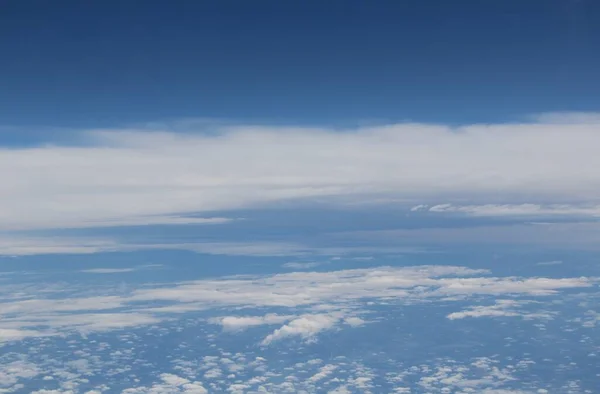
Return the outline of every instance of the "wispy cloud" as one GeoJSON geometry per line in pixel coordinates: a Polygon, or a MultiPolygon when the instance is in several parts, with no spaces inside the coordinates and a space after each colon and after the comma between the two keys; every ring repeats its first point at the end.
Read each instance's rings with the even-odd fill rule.
{"type": "Polygon", "coordinates": [[[86,273],[97,274],[108,274],[119,273],[132,272],[136,270],[137,269],[131,268],[94,268],[96,269],[91,269],[81,270],[80,272],[86,273]]]}
{"type": "MultiPolygon", "coordinates": [[[[185,250],[204,254],[238,256],[325,256],[348,255],[364,253],[391,253],[402,254],[425,253],[425,249],[416,247],[404,246],[395,246],[381,247],[376,245],[372,246],[346,246],[334,247],[305,245],[298,243],[286,241],[256,241],[238,242],[232,241],[210,242],[139,243],[134,243],[110,237],[97,238],[84,236],[65,237],[23,236],[0,236],[0,256],[8,256],[12,257],[45,254],[88,254],[121,251],[152,250],[185,250]]],[[[292,265],[286,268],[298,269],[292,265]]]]}
{"type": "Polygon", "coordinates": [[[317,267],[323,264],[325,264],[321,262],[289,262],[282,265],[283,268],[292,269],[302,270],[303,269],[308,269],[317,267]]]}
{"type": "Polygon", "coordinates": [[[126,268],[93,268],[80,270],[79,272],[87,273],[92,274],[114,274],[132,272],[143,270],[162,268],[164,266],[160,264],[149,264],[147,265],[139,265],[134,267],[126,268]]]}
{"type": "Polygon", "coordinates": [[[539,262],[535,265],[543,266],[546,266],[559,265],[563,264],[563,261],[559,260],[554,260],[550,261],[545,261],[539,262]]]}
{"type": "Polygon", "coordinates": [[[596,217],[600,216],[600,205],[587,206],[559,204],[548,205],[532,204],[499,204],[465,205],[441,204],[430,206],[421,204],[413,207],[409,210],[412,212],[424,211],[436,213],[457,213],[475,216],[558,216],[584,217],[587,216],[596,217]]]}
{"type": "Polygon", "coordinates": [[[554,317],[552,313],[546,312],[534,312],[523,309],[523,306],[533,303],[531,301],[515,300],[501,300],[496,300],[495,304],[484,306],[474,306],[462,311],[450,313],[447,317],[448,319],[452,320],[468,318],[489,317],[521,317],[525,319],[540,319],[538,318],[551,319],[554,317]]]}

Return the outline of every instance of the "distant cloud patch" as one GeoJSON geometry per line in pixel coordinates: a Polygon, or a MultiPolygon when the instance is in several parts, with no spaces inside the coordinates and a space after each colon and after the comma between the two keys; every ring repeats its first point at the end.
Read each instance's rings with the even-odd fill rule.
{"type": "Polygon", "coordinates": [[[108,274],[123,273],[136,271],[136,269],[134,268],[94,268],[96,269],[91,269],[81,270],[80,272],[86,273],[97,274],[108,274]]]}
{"type": "Polygon", "coordinates": [[[535,265],[544,266],[548,266],[559,265],[563,264],[563,261],[559,260],[554,260],[550,261],[545,261],[539,262],[535,265]]]}
{"type": "Polygon", "coordinates": [[[418,205],[410,208],[410,212],[418,212],[423,211],[435,213],[459,213],[474,216],[487,216],[491,217],[498,216],[581,216],[600,217],[600,205],[587,206],[558,204],[550,205],[528,204],[494,204],[472,205],[455,205],[449,204],[440,204],[431,206],[427,205],[418,205]]]}

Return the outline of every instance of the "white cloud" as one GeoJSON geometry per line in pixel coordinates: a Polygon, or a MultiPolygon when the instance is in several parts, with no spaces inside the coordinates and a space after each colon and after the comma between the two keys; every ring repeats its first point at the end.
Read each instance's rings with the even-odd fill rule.
{"type": "Polygon", "coordinates": [[[173,386],[181,386],[187,383],[189,383],[189,380],[178,376],[173,374],[163,373],[165,374],[161,374],[161,379],[166,383],[173,386]]]}
{"type": "Polygon", "coordinates": [[[212,318],[208,322],[221,325],[225,331],[240,331],[252,327],[263,325],[271,325],[284,323],[289,321],[289,323],[276,330],[262,341],[263,345],[267,345],[280,339],[292,336],[298,336],[304,339],[310,339],[320,332],[325,330],[332,329],[342,322],[352,327],[357,327],[366,323],[363,319],[353,316],[345,317],[345,311],[335,311],[336,308],[331,306],[323,308],[329,312],[326,314],[308,314],[300,316],[294,315],[289,315],[267,314],[263,316],[232,316],[212,318]]]}
{"type": "Polygon", "coordinates": [[[289,199],[342,196],[359,201],[376,197],[395,198],[408,201],[421,201],[444,196],[451,202],[456,199],[493,199],[507,204],[527,196],[532,204],[574,199],[592,202],[600,200],[600,158],[595,149],[600,143],[597,115],[590,114],[582,122],[582,116],[562,116],[560,122],[546,118],[537,123],[484,125],[472,125],[455,128],[439,125],[401,124],[344,131],[317,129],[250,126],[246,127],[216,126],[210,134],[178,134],[166,132],[112,131],[96,131],[89,134],[94,144],[85,146],[47,146],[32,148],[0,149],[0,168],[8,169],[1,174],[3,185],[0,230],[151,224],[207,223],[204,219],[187,218],[180,213],[235,209],[289,199]]]}
{"type": "MultiPolygon", "coordinates": [[[[307,254],[315,249],[293,243],[285,242],[207,242],[185,243],[129,243],[110,238],[94,238],[81,236],[77,237],[56,237],[28,236],[24,235],[18,236],[12,235],[0,237],[0,256],[17,256],[47,254],[90,254],[104,252],[143,250],[187,250],[200,253],[223,255],[283,256],[307,254]]],[[[334,253],[340,253],[337,249],[334,253]]],[[[327,254],[327,250],[322,251],[327,254]]]]}
{"type": "MultiPolygon", "coordinates": [[[[258,241],[254,242],[200,242],[178,243],[131,243],[113,238],[70,237],[14,236],[0,236],[0,257],[5,256],[13,257],[43,254],[88,254],[104,252],[145,250],[185,250],[200,253],[218,255],[243,256],[300,256],[317,255],[324,256],[379,252],[388,253],[422,253],[426,251],[420,248],[401,246],[383,247],[371,246],[317,247],[290,242],[275,241],[267,242],[258,241]]],[[[294,264],[285,268],[294,269],[294,264]]],[[[295,268],[300,269],[300,265],[295,268]]]]}
{"type": "Polygon", "coordinates": [[[362,319],[358,317],[349,317],[345,319],[344,318],[344,322],[349,325],[353,327],[357,327],[365,324],[366,322],[362,319]]]}
{"type": "Polygon", "coordinates": [[[352,393],[345,384],[332,390],[328,391],[328,394],[350,394],[352,393]]]}
{"type": "MultiPolygon", "coordinates": [[[[410,361],[387,354],[372,355],[366,359],[357,358],[342,347],[335,357],[314,358],[313,352],[294,353],[295,364],[282,363],[276,353],[270,361],[256,354],[265,349],[249,348],[214,348],[209,356],[202,357],[202,351],[195,347],[192,352],[171,352],[166,355],[170,362],[158,366],[149,362],[155,358],[154,352],[146,356],[136,351],[136,347],[147,343],[148,336],[127,333],[127,342],[105,345],[115,350],[110,357],[98,357],[92,340],[70,338],[69,345],[73,356],[83,358],[66,364],[64,356],[50,352],[40,352],[41,348],[36,348],[28,355],[8,352],[0,356],[0,376],[10,376],[5,380],[0,379],[0,392],[29,392],[86,393],[160,394],[221,392],[244,393],[310,393],[331,390],[335,392],[387,392],[406,393],[416,391],[436,393],[525,393],[566,392],[567,387],[559,371],[554,383],[535,376],[524,383],[519,379],[529,373],[538,360],[519,354],[509,357],[494,354],[489,357],[464,358],[435,357],[410,361]],[[132,387],[124,390],[104,385],[90,387],[90,383],[99,380],[119,386],[123,380],[116,371],[129,375],[132,387]],[[147,363],[143,375],[124,365],[147,363]],[[4,390],[1,382],[7,383],[4,390]],[[215,370],[221,373],[208,373],[215,370]]],[[[183,340],[179,349],[193,350],[189,347],[193,342],[183,340]]],[[[572,390],[576,381],[571,380],[568,384],[572,390]]]]}
{"type": "Polygon", "coordinates": [[[593,310],[587,310],[582,317],[579,317],[573,320],[573,322],[580,323],[584,327],[589,328],[593,328],[600,324],[600,312],[597,312],[593,310]]]}
{"type": "Polygon", "coordinates": [[[306,315],[296,318],[267,336],[262,342],[263,345],[268,345],[285,338],[297,336],[303,339],[308,339],[312,338],[320,332],[334,328],[339,321],[339,317],[328,314],[318,314],[316,315],[306,315]]]}
{"type": "Polygon", "coordinates": [[[195,381],[193,382],[189,380],[170,373],[164,373],[160,375],[162,383],[156,383],[150,387],[139,387],[126,389],[122,391],[122,394],[174,394],[178,393],[183,394],[207,394],[208,392],[200,382],[195,381]]]}
{"type": "Polygon", "coordinates": [[[0,388],[9,386],[13,385],[23,378],[28,379],[38,376],[41,372],[38,367],[34,364],[28,362],[22,361],[16,361],[4,364],[0,364],[0,388]]]}
{"type": "Polygon", "coordinates": [[[0,255],[7,255],[14,256],[44,254],[61,254],[65,253],[86,254],[101,252],[114,251],[122,247],[115,240],[105,239],[90,239],[82,237],[75,237],[69,238],[65,237],[17,236],[0,236],[0,255]]]}
{"type": "Polygon", "coordinates": [[[212,318],[209,321],[214,324],[218,324],[222,326],[225,331],[237,331],[246,329],[254,326],[280,324],[283,323],[295,317],[294,315],[267,314],[263,316],[231,316],[212,318]]]}
{"type": "MultiPolygon", "coordinates": [[[[135,292],[130,299],[139,301],[154,300],[164,300],[234,306],[244,305],[253,306],[272,306],[293,307],[361,299],[365,297],[410,297],[410,289],[415,286],[423,285],[448,287],[454,280],[443,281],[443,276],[476,275],[487,274],[486,270],[474,270],[463,267],[445,266],[419,266],[398,268],[386,267],[320,272],[296,272],[245,279],[229,278],[221,280],[202,280],[183,283],[175,287],[142,289],[135,292]]],[[[556,283],[551,279],[546,285],[552,288],[556,283]]],[[[513,283],[515,278],[508,278],[507,282],[513,283]]],[[[494,278],[501,284],[504,281],[500,278],[494,278]]],[[[576,286],[583,284],[586,279],[582,279],[576,286]]],[[[523,285],[520,289],[529,292],[529,288],[525,289],[523,285]]],[[[465,292],[473,290],[465,288],[465,292]]]]}
{"type": "Polygon", "coordinates": [[[136,270],[133,268],[94,268],[96,269],[91,269],[81,270],[80,272],[95,274],[108,274],[119,273],[132,272],[136,270]]]}
{"type": "Polygon", "coordinates": [[[141,270],[154,269],[159,268],[164,266],[160,264],[149,264],[147,265],[141,265],[129,268],[93,268],[81,270],[79,272],[94,274],[108,274],[121,273],[132,272],[141,270]]]}
{"type": "Polygon", "coordinates": [[[23,329],[16,328],[10,329],[12,328],[0,328],[0,344],[3,342],[14,341],[19,340],[30,337],[40,337],[45,336],[45,333],[40,331],[23,329]]]}
{"type": "Polygon", "coordinates": [[[92,296],[85,290],[78,297],[76,289],[62,288],[35,289],[28,287],[11,289],[19,294],[19,298],[0,300],[0,330],[4,330],[6,340],[14,340],[77,331],[83,333],[112,330],[149,325],[175,318],[174,314],[202,310],[276,307],[289,313],[251,316],[228,316],[214,318],[211,322],[233,330],[259,325],[287,323],[265,338],[265,344],[284,338],[297,336],[303,339],[311,339],[321,331],[348,326],[358,326],[365,323],[360,317],[367,307],[363,301],[367,299],[376,304],[381,301],[407,304],[444,298],[466,299],[475,295],[509,295],[549,296],[563,289],[591,287],[599,281],[595,278],[555,278],[491,277],[488,271],[454,266],[415,266],[411,267],[380,267],[322,272],[295,272],[272,275],[231,277],[162,284],[153,287],[143,286],[124,291],[114,288],[114,295],[92,296]]]}
{"type": "Polygon", "coordinates": [[[440,213],[458,213],[475,216],[587,216],[596,217],[600,216],[600,205],[587,206],[560,204],[545,205],[535,204],[498,204],[466,205],[440,204],[434,206],[418,205],[411,208],[411,212],[421,211],[425,210],[429,212],[440,213]]]}
{"type": "Polygon", "coordinates": [[[286,242],[208,242],[186,243],[156,243],[148,244],[130,243],[108,238],[98,239],[87,237],[57,237],[7,236],[0,238],[0,256],[9,256],[13,257],[20,256],[46,254],[90,254],[104,252],[143,250],[186,250],[200,253],[220,255],[269,256],[295,256],[318,252],[324,254],[341,253],[345,250],[330,250],[323,248],[316,250],[312,248],[298,244],[286,242]]]}
{"type": "Polygon", "coordinates": [[[307,269],[314,268],[318,266],[323,264],[324,263],[316,262],[290,262],[283,264],[282,267],[290,269],[307,269]]]}
{"type": "Polygon", "coordinates": [[[483,358],[478,360],[470,365],[462,365],[455,363],[442,364],[433,368],[425,367],[421,367],[421,377],[418,384],[428,392],[445,392],[440,390],[444,388],[452,390],[447,392],[459,392],[503,393],[501,392],[516,393],[528,393],[524,391],[507,391],[500,387],[509,382],[516,380],[514,373],[514,368],[500,368],[494,364],[498,361],[488,358],[483,358]]]}
{"type": "Polygon", "coordinates": [[[307,381],[311,383],[315,383],[326,378],[332,374],[339,367],[336,365],[329,364],[320,368],[319,372],[310,377],[307,381]]]}
{"type": "Polygon", "coordinates": [[[525,319],[553,319],[553,313],[543,311],[541,312],[534,312],[525,310],[520,308],[527,304],[531,304],[531,301],[501,300],[496,300],[495,305],[481,306],[474,306],[462,311],[449,314],[447,318],[451,320],[462,319],[469,317],[473,318],[484,317],[521,317],[525,319]]]}
{"type": "Polygon", "coordinates": [[[563,264],[563,261],[559,260],[553,260],[551,261],[545,261],[539,262],[535,265],[544,266],[559,265],[563,264]]]}

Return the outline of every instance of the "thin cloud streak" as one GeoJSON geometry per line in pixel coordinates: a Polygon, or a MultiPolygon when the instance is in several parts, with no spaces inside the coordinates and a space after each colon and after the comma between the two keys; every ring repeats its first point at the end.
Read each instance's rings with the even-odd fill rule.
{"type": "Polygon", "coordinates": [[[544,205],[536,204],[494,204],[472,205],[439,204],[431,206],[421,204],[411,208],[410,212],[452,213],[464,214],[469,216],[488,217],[515,216],[541,216],[550,217],[554,216],[575,217],[600,217],[600,205],[584,206],[561,204],[544,205]]]}

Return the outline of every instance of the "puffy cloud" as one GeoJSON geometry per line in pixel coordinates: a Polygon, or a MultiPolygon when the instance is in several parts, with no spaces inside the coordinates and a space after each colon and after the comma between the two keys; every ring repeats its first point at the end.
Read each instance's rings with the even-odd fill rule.
{"type": "Polygon", "coordinates": [[[377,198],[392,198],[408,201],[425,201],[445,195],[451,203],[457,199],[480,199],[512,203],[527,197],[530,203],[557,202],[575,198],[592,202],[600,200],[599,156],[595,148],[600,145],[598,115],[563,116],[558,121],[550,116],[522,124],[468,125],[455,128],[441,125],[401,124],[345,130],[250,126],[216,126],[207,134],[182,134],[145,130],[95,131],[86,133],[89,143],[82,146],[52,146],[0,149],[0,173],[3,184],[0,230],[156,224],[215,223],[224,219],[186,217],[180,213],[236,209],[284,200],[321,197],[340,198],[361,201],[377,198]]]}
{"type": "Polygon", "coordinates": [[[263,345],[269,345],[284,338],[297,336],[303,339],[308,339],[313,337],[322,331],[331,329],[341,320],[337,316],[325,314],[320,314],[316,315],[305,315],[297,318],[291,321],[287,324],[276,330],[265,338],[262,342],[263,345]]]}
{"type": "Polygon", "coordinates": [[[221,325],[225,331],[234,331],[243,330],[250,327],[265,325],[281,324],[295,317],[294,315],[286,315],[268,314],[263,316],[244,316],[240,317],[234,316],[219,317],[210,319],[210,322],[221,325]]]}
{"type": "Polygon", "coordinates": [[[157,383],[150,387],[139,387],[126,389],[121,392],[124,394],[173,394],[177,393],[184,394],[206,394],[208,392],[201,383],[196,381],[192,382],[189,380],[170,373],[164,373],[160,375],[162,383],[157,383]]]}
{"type": "Polygon", "coordinates": [[[326,378],[332,374],[338,367],[337,365],[328,364],[320,368],[319,372],[318,372],[310,377],[307,381],[311,383],[315,383],[326,378]]]}
{"type": "Polygon", "coordinates": [[[28,362],[22,361],[16,361],[5,364],[0,364],[0,388],[10,386],[18,382],[18,380],[22,378],[29,379],[39,375],[41,372],[39,368],[34,364],[28,362]]]}

